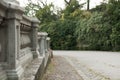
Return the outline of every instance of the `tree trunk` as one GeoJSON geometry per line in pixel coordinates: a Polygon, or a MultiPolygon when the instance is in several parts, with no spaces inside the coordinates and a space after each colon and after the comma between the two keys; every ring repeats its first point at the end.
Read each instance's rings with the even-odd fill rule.
{"type": "Polygon", "coordinates": [[[87,10],[91,9],[90,8],[90,0],[87,0],[87,10]]]}

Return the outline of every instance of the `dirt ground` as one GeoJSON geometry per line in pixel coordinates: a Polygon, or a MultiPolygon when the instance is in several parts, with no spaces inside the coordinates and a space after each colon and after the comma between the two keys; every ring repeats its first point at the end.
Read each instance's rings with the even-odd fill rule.
{"type": "Polygon", "coordinates": [[[48,66],[44,76],[43,79],[44,80],[83,80],[77,73],[72,66],[68,63],[66,59],[60,56],[54,56],[54,57],[51,62],[48,66]]]}

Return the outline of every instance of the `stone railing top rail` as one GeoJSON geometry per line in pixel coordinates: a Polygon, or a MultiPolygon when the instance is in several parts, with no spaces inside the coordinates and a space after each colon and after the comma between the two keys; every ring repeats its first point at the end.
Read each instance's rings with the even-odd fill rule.
{"type": "Polygon", "coordinates": [[[23,15],[23,19],[25,19],[31,22],[37,23],[41,23],[40,22],[36,17],[29,17],[25,15],[23,15]]]}
{"type": "Polygon", "coordinates": [[[23,15],[22,18],[21,23],[27,25],[32,26],[33,22],[35,26],[36,23],[38,25],[36,26],[40,26],[38,24],[41,22],[35,17],[29,17],[25,15],[23,15]]]}

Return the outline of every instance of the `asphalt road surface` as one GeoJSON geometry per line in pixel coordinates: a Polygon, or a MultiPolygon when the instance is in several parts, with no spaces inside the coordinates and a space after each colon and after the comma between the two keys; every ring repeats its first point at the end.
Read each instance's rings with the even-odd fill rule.
{"type": "Polygon", "coordinates": [[[120,80],[120,52],[104,52],[100,51],[102,52],[98,51],[53,51],[54,56],[61,56],[65,58],[73,67],[84,80],[120,80]]]}

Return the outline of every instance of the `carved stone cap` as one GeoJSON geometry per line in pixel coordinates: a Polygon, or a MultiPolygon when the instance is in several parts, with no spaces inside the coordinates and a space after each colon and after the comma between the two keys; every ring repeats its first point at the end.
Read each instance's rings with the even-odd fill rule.
{"type": "Polygon", "coordinates": [[[20,5],[18,1],[14,0],[3,0],[3,1],[12,5],[16,5],[19,6],[20,5]]]}
{"type": "Polygon", "coordinates": [[[40,23],[40,22],[36,17],[32,17],[31,19],[33,23],[40,23]]]}
{"type": "Polygon", "coordinates": [[[49,41],[50,39],[50,37],[48,37],[45,39],[49,41]]]}
{"type": "Polygon", "coordinates": [[[21,12],[19,13],[24,13],[24,8],[20,7],[20,5],[18,1],[14,0],[0,0],[0,5],[4,7],[6,9],[11,10],[15,10],[21,12]]]}
{"type": "Polygon", "coordinates": [[[47,36],[49,34],[46,32],[38,32],[38,36],[47,36]]]}

